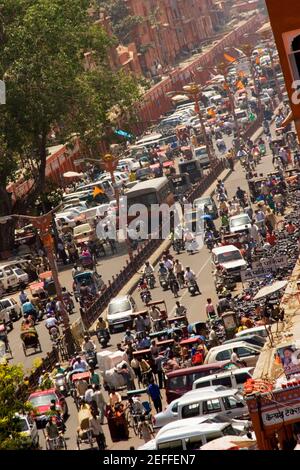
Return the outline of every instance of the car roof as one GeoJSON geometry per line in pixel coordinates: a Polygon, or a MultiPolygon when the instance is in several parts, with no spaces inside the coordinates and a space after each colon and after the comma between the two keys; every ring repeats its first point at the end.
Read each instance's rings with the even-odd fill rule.
{"type": "Polygon", "coordinates": [[[234,394],[239,391],[236,389],[230,389],[221,385],[213,385],[215,386],[210,386],[192,390],[184,394],[180,399],[179,405],[183,405],[191,403],[198,399],[200,400],[204,400],[213,398],[226,396],[234,394]]]}
{"type": "Polygon", "coordinates": [[[212,252],[213,253],[217,255],[225,252],[238,251],[240,250],[235,246],[233,245],[226,245],[228,246],[218,247],[213,249],[212,252]]]}
{"type": "Polygon", "coordinates": [[[34,397],[44,395],[53,394],[57,395],[56,389],[55,388],[51,388],[51,389],[44,390],[40,390],[32,393],[31,395],[30,393],[29,399],[34,397]]]}
{"type": "Polygon", "coordinates": [[[244,336],[248,335],[247,336],[252,334],[253,335],[257,334],[255,333],[257,332],[265,330],[267,327],[267,329],[271,329],[270,326],[272,325],[263,325],[261,326],[254,327],[252,328],[248,328],[247,330],[243,330],[240,332],[236,334],[236,337],[244,336]]]}
{"type": "Polygon", "coordinates": [[[226,371],[222,371],[215,374],[213,374],[203,377],[201,377],[195,380],[193,384],[198,383],[204,382],[210,379],[213,379],[217,377],[225,377],[229,376],[233,374],[242,373],[246,373],[254,369],[253,367],[243,367],[245,368],[241,368],[231,369],[226,371]]]}
{"type": "Polygon", "coordinates": [[[159,432],[156,437],[156,443],[160,443],[171,438],[173,440],[183,437],[182,434],[184,434],[184,438],[188,438],[190,436],[205,434],[211,434],[223,431],[227,426],[228,428],[229,423],[209,423],[203,422],[203,419],[195,418],[189,418],[182,420],[178,420],[168,424],[162,428],[159,432]]]}
{"type": "Polygon", "coordinates": [[[250,219],[248,214],[244,213],[243,213],[230,217],[230,220],[238,219],[246,216],[247,217],[250,219]]]}
{"type": "Polygon", "coordinates": [[[237,341],[235,344],[235,342],[230,343],[217,346],[214,347],[209,350],[208,354],[212,351],[221,351],[225,349],[228,349],[232,347],[242,347],[243,346],[252,348],[256,348],[258,347],[254,345],[246,342],[244,341],[237,341]],[[236,346],[235,345],[236,343],[236,346]]]}
{"type": "Polygon", "coordinates": [[[120,296],[116,297],[109,302],[110,304],[112,303],[121,302],[129,300],[130,295],[129,297],[129,295],[124,295],[126,296],[120,296]]]}
{"type": "Polygon", "coordinates": [[[166,375],[168,379],[170,378],[187,375],[191,374],[196,373],[199,371],[203,372],[205,368],[206,370],[212,369],[222,369],[222,367],[229,363],[228,359],[227,361],[217,361],[213,363],[207,364],[203,364],[203,365],[191,367],[179,369],[169,372],[166,375]]]}

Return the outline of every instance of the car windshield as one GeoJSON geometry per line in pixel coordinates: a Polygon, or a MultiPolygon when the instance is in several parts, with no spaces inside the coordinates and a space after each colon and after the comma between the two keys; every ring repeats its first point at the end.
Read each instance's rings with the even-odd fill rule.
{"type": "Polygon", "coordinates": [[[231,220],[231,225],[232,227],[236,227],[242,225],[250,224],[250,220],[249,220],[248,216],[244,216],[236,219],[231,220]]]}
{"type": "Polygon", "coordinates": [[[20,418],[17,420],[17,424],[20,432],[25,432],[29,430],[28,422],[27,421],[25,418],[20,418]]]}
{"type": "Polygon", "coordinates": [[[237,250],[238,251],[233,251],[219,254],[217,258],[219,264],[220,263],[224,263],[234,261],[242,260],[242,258],[241,253],[237,250]]]}
{"type": "Polygon", "coordinates": [[[124,312],[131,310],[131,305],[129,301],[127,300],[123,300],[125,301],[120,301],[114,302],[109,305],[108,311],[109,315],[111,315],[124,312]]]}
{"type": "Polygon", "coordinates": [[[57,398],[55,394],[44,394],[46,395],[41,395],[30,398],[30,401],[33,406],[33,407],[37,407],[51,405],[51,400],[53,400],[57,401],[57,398]]]}
{"type": "Polygon", "coordinates": [[[23,275],[25,273],[19,268],[15,268],[14,270],[15,274],[19,275],[23,275]]]}
{"type": "Polygon", "coordinates": [[[211,199],[209,198],[202,198],[198,200],[197,199],[196,203],[198,206],[211,205],[212,203],[211,199]]]}

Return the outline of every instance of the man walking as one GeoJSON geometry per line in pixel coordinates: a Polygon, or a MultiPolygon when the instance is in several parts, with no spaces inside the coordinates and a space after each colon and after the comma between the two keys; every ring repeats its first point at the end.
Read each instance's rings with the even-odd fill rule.
{"type": "Polygon", "coordinates": [[[155,383],[153,377],[150,381],[150,384],[147,391],[152,400],[157,413],[161,412],[162,410],[162,406],[160,389],[158,385],[155,383]]]}

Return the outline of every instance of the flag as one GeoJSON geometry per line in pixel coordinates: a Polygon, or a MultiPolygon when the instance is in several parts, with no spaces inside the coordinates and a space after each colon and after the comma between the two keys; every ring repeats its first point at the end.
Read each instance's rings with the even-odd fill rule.
{"type": "Polygon", "coordinates": [[[98,195],[103,194],[104,194],[104,192],[102,188],[96,187],[95,187],[93,192],[93,196],[95,199],[98,195]]]}
{"type": "Polygon", "coordinates": [[[260,59],[258,55],[255,60],[256,64],[259,65],[260,63],[260,59]]]}
{"type": "Polygon", "coordinates": [[[207,114],[212,117],[215,117],[216,116],[216,112],[211,108],[209,110],[208,108],[207,114]]]}
{"type": "Polygon", "coordinates": [[[256,118],[256,116],[252,113],[250,113],[249,118],[249,119],[252,123],[256,118]]]}
{"type": "Polygon", "coordinates": [[[236,61],[237,60],[233,57],[225,53],[224,52],[224,57],[228,62],[232,62],[231,63],[236,61]]]}
{"type": "Polygon", "coordinates": [[[238,74],[238,76],[242,78],[246,76],[245,72],[241,71],[239,71],[238,74]]]}

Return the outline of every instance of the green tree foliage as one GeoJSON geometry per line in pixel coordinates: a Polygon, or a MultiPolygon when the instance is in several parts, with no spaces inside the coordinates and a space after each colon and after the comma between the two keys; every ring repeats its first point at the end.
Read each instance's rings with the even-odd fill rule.
{"type": "MultiPolygon", "coordinates": [[[[89,0],[0,0],[0,76],[6,83],[6,105],[0,106],[0,216],[10,214],[14,209],[12,202],[6,192],[7,183],[16,177],[16,168],[23,162],[22,175],[33,177],[34,184],[27,198],[18,201],[17,209],[34,207],[37,196],[44,192],[46,185],[45,169],[46,165],[47,147],[51,144],[50,135],[55,131],[55,143],[65,143],[71,135],[78,134],[82,140],[98,142],[106,131],[110,124],[111,108],[117,109],[119,114],[131,107],[140,96],[140,88],[136,79],[129,74],[111,70],[108,58],[109,48],[113,46],[113,41],[100,26],[95,24],[88,14],[89,0]],[[89,67],[87,67],[87,54],[89,58],[89,67]]],[[[0,243],[2,249],[6,248],[7,239],[2,240],[0,227],[0,243]]]]}
{"type": "Polygon", "coordinates": [[[101,0],[97,3],[104,8],[111,20],[113,32],[116,37],[120,43],[125,45],[130,43],[134,41],[135,28],[145,20],[142,16],[133,15],[126,1],[127,0],[101,0]]]}
{"type": "Polygon", "coordinates": [[[29,410],[29,405],[25,404],[20,396],[22,395],[18,392],[23,384],[23,371],[20,365],[12,365],[0,364],[0,450],[26,449],[32,444],[24,437],[20,433],[20,426],[19,421],[15,416],[16,413],[22,413],[29,410]]]}

